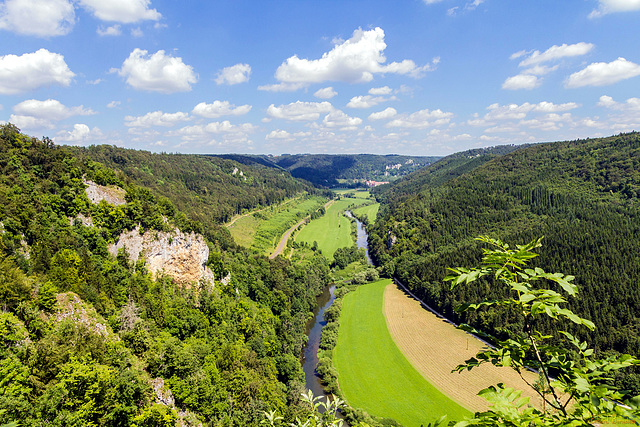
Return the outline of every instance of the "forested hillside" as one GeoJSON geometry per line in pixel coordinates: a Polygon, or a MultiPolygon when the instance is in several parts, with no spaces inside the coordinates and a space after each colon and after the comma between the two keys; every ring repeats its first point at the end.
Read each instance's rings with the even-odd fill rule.
{"type": "Polygon", "coordinates": [[[272,261],[239,249],[221,229],[211,230],[211,221],[197,221],[216,181],[228,196],[217,199],[218,220],[239,209],[281,198],[306,188],[286,176],[245,170],[246,181],[232,169],[241,165],[226,161],[205,166],[190,156],[158,156],[108,147],[80,152],[23,135],[12,125],[0,126],[0,319],[0,424],[15,420],[26,426],[59,425],[169,426],[181,419],[184,425],[258,425],[265,411],[276,410],[290,420],[301,414],[300,394],[304,389],[304,378],[298,357],[305,340],[304,325],[316,295],[328,281],[329,267],[320,255],[294,265],[281,258],[272,261]],[[180,285],[167,275],[151,275],[143,257],[133,263],[125,250],[111,256],[108,248],[125,231],[137,229],[140,234],[168,232],[177,228],[187,233],[195,231],[208,235],[209,265],[216,281],[180,285]],[[86,191],[89,180],[124,196],[126,203],[91,202],[86,191]],[[118,171],[96,161],[101,156],[110,164],[120,161],[118,171]],[[195,203],[186,213],[178,208],[182,204],[195,203]],[[209,170],[216,170],[218,175],[208,178],[209,170]],[[193,166],[193,175],[183,175],[193,166]],[[257,199],[243,202],[253,194],[257,199]]]}
{"type": "MultiPolygon", "coordinates": [[[[527,242],[544,235],[544,243],[538,266],[548,271],[559,271],[576,276],[580,296],[570,302],[572,309],[595,322],[597,329],[589,338],[599,351],[614,350],[640,355],[640,133],[630,133],[607,138],[540,144],[520,149],[478,165],[468,162],[462,165],[464,173],[456,178],[459,170],[442,168],[439,176],[438,164],[387,189],[380,190],[378,197],[385,201],[375,225],[369,230],[372,255],[387,271],[396,275],[418,295],[456,321],[469,322],[492,333],[516,333],[524,328],[521,319],[504,312],[497,315],[456,313],[453,308],[463,302],[470,302],[501,296],[500,285],[485,283],[451,292],[443,281],[447,267],[477,265],[481,257],[480,245],[472,239],[480,235],[490,235],[512,244],[527,242]]],[[[624,384],[640,392],[638,378],[630,375],[624,384]]]]}
{"type": "Polygon", "coordinates": [[[88,158],[101,163],[110,168],[122,171],[125,176],[148,188],[159,192],[173,201],[178,209],[194,215],[199,221],[211,224],[226,222],[235,214],[262,206],[267,206],[304,192],[314,192],[313,187],[295,179],[285,171],[266,166],[259,162],[252,162],[249,166],[233,160],[212,156],[173,154],[155,154],[143,151],[125,149],[107,145],[101,145],[84,148],[72,148],[74,154],[82,160],[88,158]]]}
{"type": "Polygon", "coordinates": [[[249,165],[262,165],[288,171],[295,177],[303,179],[321,187],[354,187],[361,186],[364,180],[383,181],[392,181],[431,164],[440,158],[433,156],[375,155],[371,154],[337,155],[313,154],[299,154],[293,155],[285,154],[278,156],[256,156],[231,154],[217,156],[222,158],[234,160],[249,165]]]}

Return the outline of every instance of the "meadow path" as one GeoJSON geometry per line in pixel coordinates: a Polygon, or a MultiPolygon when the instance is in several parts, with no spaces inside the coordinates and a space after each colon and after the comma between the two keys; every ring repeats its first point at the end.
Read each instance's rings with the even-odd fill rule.
{"type": "MultiPolygon", "coordinates": [[[[269,259],[273,259],[279,255],[284,249],[286,245],[289,238],[295,229],[306,221],[311,216],[308,216],[303,219],[294,225],[284,233],[277,247],[273,253],[269,257],[269,259]]],[[[334,200],[331,200],[324,205],[325,210],[334,203],[334,200]]]]}

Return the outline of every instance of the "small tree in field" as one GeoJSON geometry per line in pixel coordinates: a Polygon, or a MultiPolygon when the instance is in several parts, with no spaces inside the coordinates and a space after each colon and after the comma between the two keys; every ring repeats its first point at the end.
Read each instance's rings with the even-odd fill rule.
{"type": "Polygon", "coordinates": [[[595,325],[564,307],[566,294],[573,296],[577,294],[577,287],[572,282],[575,277],[557,273],[548,273],[539,268],[528,268],[528,262],[538,255],[532,251],[541,246],[541,238],[513,249],[501,241],[485,237],[476,239],[490,245],[483,252],[482,266],[478,268],[453,268],[445,280],[451,282],[452,289],[490,276],[509,290],[509,297],[505,299],[458,306],[457,311],[489,310],[503,307],[517,312],[525,319],[523,333],[503,340],[488,336],[467,325],[459,326],[463,330],[487,337],[496,344],[496,348],[482,351],[456,368],[457,371],[470,370],[484,363],[511,368],[521,373],[529,368],[539,371],[540,380],[530,385],[540,396],[544,403],[542,409],[528,405],[528,398],[521,397],[521,393],[501,384],[483,390],[478,393],[492,404],[488,411],[475,414],[474,418],[450,424],[458,427],[473,426],[591,426],[612,417],[635,419],[640,415],[640,396],[632,399],[610,385],[612,374],[619,369],[640,364],[639,360],[629,355],[617,355],[601,359],[594,357],[593,350],[566,331],[558,331],[553,335],[547,335],[535,329],[535,319],[547,316],[555,321],[566,320],[593,330],[595,325]],[[550,284],[563,292],[557,292],[545,286],[550,284]]]}

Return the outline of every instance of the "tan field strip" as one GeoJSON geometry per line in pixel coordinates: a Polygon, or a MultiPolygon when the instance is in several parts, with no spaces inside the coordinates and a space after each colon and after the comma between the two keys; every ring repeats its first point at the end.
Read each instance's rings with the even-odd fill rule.
{"type": "MultiPolygon", "coordinates": [[[[392,283],[385,288],[384,301],[384,312],[390,333],[397,346],[413,366],[433,385],[456,402],[473,411],[484,411],[489,407],[486,400],[477,396],[477,392],[491,385],[502,383],[509,387],[524,391],[522,396],[530,396],[530,403],[538,407],[542,407],[542,401],[538,394],[527,385],[516,372],[508,368],[499,368],[489,364],[460,373],[451,373],[452,369],[472,357],[482,348],[486,348],[485,344],[443,320],[421,306],[419,302],[405,294],[397,285],[392,283]]],[[[527,371],[524,375],[531,384],[537,379],[537,374],[527,371]]]]}

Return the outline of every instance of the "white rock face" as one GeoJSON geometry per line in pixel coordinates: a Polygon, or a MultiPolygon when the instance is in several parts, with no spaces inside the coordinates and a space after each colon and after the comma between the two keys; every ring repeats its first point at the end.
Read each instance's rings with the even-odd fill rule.
{"type": "Polygon", "coordinates": [[[102,200],[104,200],[108,203],[116,206],[126,204],[125,197],[126,191],[116,186],[109,187],[100,185],[90,180],[83,180],[83,182],[87,187],[85,191],[89,199],[92,203],[97,204],[102,200]]]}
{"type": "Polygon", "coordinates": [[[144,257],[148,269],[154,278],[162,273],[172,278],[184,286],[189,286],[202,280],[213,283],[214,277],[213,273],[206,265],[209,255],[209,249],[202,236],[194,233],[188,234],[183,233],[176,228],[173,232],[150,231],[140,235],[138,226],[134,230],[121,234],[117,242],[109,247],[110,253],[115,256],[120,248],[125,248],[131,260],[136,262],[140,256],[144,257]]]}

